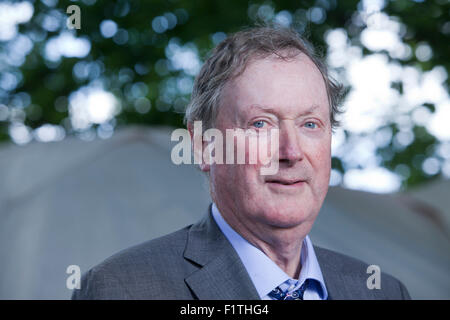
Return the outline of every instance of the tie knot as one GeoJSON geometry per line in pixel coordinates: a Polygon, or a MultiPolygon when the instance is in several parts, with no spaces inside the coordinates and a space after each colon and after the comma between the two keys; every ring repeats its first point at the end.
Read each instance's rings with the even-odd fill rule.
{"type": "Polygon", "coordinates": [[[267,295],[270,297],[276,300],[303,300],[303,296],[304,292],[308,286],[309,280],[311,279],[306,279],[304,283],[298,289],[291,291],[286,290],[282,290],[279,286],[273,290],[267,295]]]}

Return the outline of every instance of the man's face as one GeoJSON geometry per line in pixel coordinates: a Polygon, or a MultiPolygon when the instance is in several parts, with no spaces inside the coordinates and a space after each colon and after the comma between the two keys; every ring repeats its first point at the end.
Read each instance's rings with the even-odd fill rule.
{"type": "MultiPolygon", "coordinates": [[[[214,126],[223,132],[225,138],[225,129],[279,129],[279,148],[271,159],[278,162],[278,173],[271,175],[260,175],[261,164],[213,164],[202,168],[210,173],[211,190],[213,198],[225,218],[241,228],[258,231],[270,228],[290,228],[302,225],[306,228],[311,228],[323,202],[328,189],[331,161],[331,129],[328,99],[324,81],[317,67],[304,54],[299,54],[295,59],[284,61],[275,57],[252,61],[247,67],[244,73],[226,85],[223,92],[220,108],[214,126]]],[[[245,152],[255,152],[247,148],[245,152]]]]}

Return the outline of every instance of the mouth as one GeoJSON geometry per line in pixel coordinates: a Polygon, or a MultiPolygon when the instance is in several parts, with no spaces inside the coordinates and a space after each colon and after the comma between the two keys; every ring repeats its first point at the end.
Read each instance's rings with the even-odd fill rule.
{"type": "Polygon", "coordinates": [[[305,181],[304,180],[296,179],[271,179],[266,181],[269,185],[277,186],[294,187],[299,186],[305,183],[305,181]]]}

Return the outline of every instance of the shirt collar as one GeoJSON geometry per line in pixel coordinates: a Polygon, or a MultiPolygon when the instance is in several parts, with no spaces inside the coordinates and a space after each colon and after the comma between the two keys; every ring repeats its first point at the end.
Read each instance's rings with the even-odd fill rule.
{"type": "MultiPolygon", "coordinates": [[[[212,208],[212,215],[221,230],[238,254],[246,269],[258,293],[261,298],[265,297],[268,293],[281,284],[289,280],[290,283],[293,283],[292,279],[274,262],[259,249],[250,243],[239,234],[224,220],[214,202],[212,208]]],[[[307,234],[303,241],[301,253],[301,260],[302,268],[299,276],[298,283],[296,287],[301,285],[307,279],[315,279],[320,283],[321,293],[319,293],[322,299],[327,299],[327,292],[324,280],[314,250],[312,243],[307,234]]]]}

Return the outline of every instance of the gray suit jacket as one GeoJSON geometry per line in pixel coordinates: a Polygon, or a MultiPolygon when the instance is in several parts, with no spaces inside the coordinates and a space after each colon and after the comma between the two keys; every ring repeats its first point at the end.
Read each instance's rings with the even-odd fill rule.
{"type": "MultiPolygon", "coordinates": [[[[238,255],[216,224],[209,210],[208,214],[199,222],[168,235],[158,238],[119,252],[93,268],[83,275],[80,289],[73,292],[72,299],[229,299],[256,300],[260,298],[245,268],[238,255]]],[[[360,261],[326,249],[314,247],[322,271],[330,299],[410,299],[408,292],[401,282],[389,275],[381,273],[381,289],[368,289],[366,283],[369,276],[366,264],[360,261]]]]}

